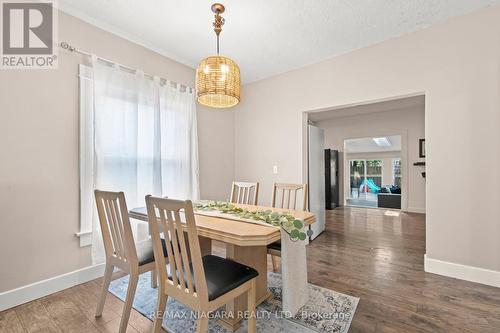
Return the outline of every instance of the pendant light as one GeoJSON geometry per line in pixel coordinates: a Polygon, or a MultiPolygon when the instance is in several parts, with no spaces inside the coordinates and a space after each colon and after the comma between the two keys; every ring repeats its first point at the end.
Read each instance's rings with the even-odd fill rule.
{"type": "Polygon", "coordinates": [[[238,66],[234,61],[227,57],[219,55],[219,36],[222,30],[222,27],[225,21],[221,14],[225,11],[225,7],[221,3],[216,3],[211,6],[211,10],[215,13],[215,20],[213,24],[217,39],[217,55],[208,57],[202,60],[197,69],[196,74],[196,83],[197,99],[200,104],[215,108],[227,108],[232,107],[239,103],[240,99],[240,71],[238,66]]]}

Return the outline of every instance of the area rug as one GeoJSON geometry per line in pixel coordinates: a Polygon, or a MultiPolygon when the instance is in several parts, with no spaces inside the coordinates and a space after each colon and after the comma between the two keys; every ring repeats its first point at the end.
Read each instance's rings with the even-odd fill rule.
{"type": "MultiPolygon", "coordinates": [[[[281,275],[273,272],[268,272],[268,287],[272,294],[271,298],[258,306],[257,311],[257,332],[299,332],[304,333],[319,332],[347,333],[360,298],[350,296],[311,284],[309,284],[309,301],[298,313],[295,317],[291,318],[281,311],[281,275]]],[[[163,327],[170,333],[196,332],[196,313],[173,298],[169,298],[163,321],[163,327]]],[[[157,289],[151,288],[150,273],[140,275],[137,289],[133,304],[134,308],[143,315],[152,320],[156,310],[157,294],[157,289]]],[[[128,283],[128,275],[111,282],[109,291],[120,299],[125,300],[128,283]]],[[[231,333],[217,322],[218,314],[224,310],[220,309],[209,322],[209,333],[231,333]]],[[[247,332],[245,319],[241,328],[236,332],[247,332]]]]}

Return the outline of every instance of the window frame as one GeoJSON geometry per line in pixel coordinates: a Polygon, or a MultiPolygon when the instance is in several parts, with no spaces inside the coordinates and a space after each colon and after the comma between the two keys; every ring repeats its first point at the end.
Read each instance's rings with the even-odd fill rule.
{"type": "Polygon", "coordinates": [[[95,206],[93,193],[94,175],[94,100],[93,74],[92,67],[83,64],[79,64],[79,204],[80,230],[75,235],[80,238],[80,247],[83,247],[92,245],[93,219],[94,206],[95,206]]]}

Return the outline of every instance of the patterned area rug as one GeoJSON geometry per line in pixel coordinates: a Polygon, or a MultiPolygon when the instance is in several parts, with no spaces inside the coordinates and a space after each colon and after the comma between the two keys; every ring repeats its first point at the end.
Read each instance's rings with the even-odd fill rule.
{"type": "MultiPolygon", "coordinates": [[[[309,301],[294,318],[288,318],[281,310],[281,274],[268,272],[268,286],[273,295],[271,299],[262,303],[257,309],[257,332],[327,332],[344,333],[348,331],[358,303],[360,298],[354,297],[309,284],[309,301]]],[[[172,298],[168,298],[167,307],[163,322],[163,326],[168,332],[175,333],[196,332],[196,313],[172,298]]],[[[150,273],[140,275],[133,307],[148,318],[152,320],[156,310],[157,290],[150,287],[150,273]]],[[[112,281],[109,291],[124,301],[128,285],[128,276],[112,281]]],[[[222,309],[215,313],[209,323],[209,333],[230,333],[216,319],[222,315],[222,309]]],[[[243,326],[236,332],[246,332],[246,321],[243,321],[243,326]]]]}

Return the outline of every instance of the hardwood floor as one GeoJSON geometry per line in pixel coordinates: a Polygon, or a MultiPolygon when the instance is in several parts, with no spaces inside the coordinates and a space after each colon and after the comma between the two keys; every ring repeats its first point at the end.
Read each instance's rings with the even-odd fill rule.
{"type": "Polygon", "coordinates": [[[415,332],[500,332],[500,289],[467,282],[424,272],[425,234],[425,216],[418,214],[407,214],[403,213],[399,216],[387,216],[383,210],[356,208],[342,208],[327,212],[327,230],[308,247],[308,257],[315,260],[309,260],[308,271],[309,282],[340,292],[360,297],[360,302],[351,326],[350,333],[415,332]]]}
{"type": "MultiPolygon", "coordinates": [[[[96,319],[94,315],[101,283],[101,278],[71,288],[25,304],[0,313],[0,332],[4,333],[23,332],[51,332],[100,333],[114,333],[118,331],[123,302],[113,295],[108,293],[102,317],[96,319]]],[[[136,311],[132,310],[127,331],[133,333],[142,332],[151,332],[152,322],[136,311]]]]}
{"type": "MultiPolygon", "coordinates": [[[[425,252],[425,216],[417,214],[403,214],[396,216],[387,216],[383,210],[356,208],[343,208],[327,212],[327,230],[308,246],[309,265],[309,282],[361,298],[349,333],[438,332],[500,332],[500,289],[448,278],[423,272],[423,256],[425,252]]],[[[93,317],[101,280],[99,279],[60,292],[0,313],[0,332],[117,332],[123,302],[109,293],[102,317],[98,319],[93,317]]],[[[153,323],[133,309],[127,332],[150,332],[153,323]]],[[[214,253],[224,255],[222,247],[214,244],[214,253]]],[[[268,267],[272,267],[269,260],[268,267]]]]}

